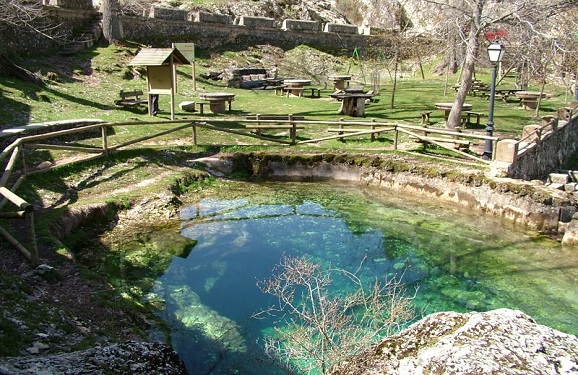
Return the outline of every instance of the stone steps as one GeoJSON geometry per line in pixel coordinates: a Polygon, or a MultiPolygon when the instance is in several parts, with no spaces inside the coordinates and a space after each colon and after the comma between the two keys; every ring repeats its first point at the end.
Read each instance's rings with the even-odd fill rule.
{"type": "Polygon", "coordinates": [[[95,16],[90,24],[85,28],[80,36],[71,41],[66,43],[65,47],[60,52],[61,55],[71,55],[83,50],[93,47],[96,43],[101,38],[102,34],[102,25],[100,16],[95,16]]]}

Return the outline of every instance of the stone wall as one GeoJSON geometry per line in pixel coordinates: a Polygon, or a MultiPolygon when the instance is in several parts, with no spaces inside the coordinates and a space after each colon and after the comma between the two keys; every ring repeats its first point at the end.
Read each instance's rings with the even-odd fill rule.
{"type": "Polygon", "coordinates": [[[450,166],[436,163],[429,166],[424,164],[423,160],[413,161],[407,159],[399,160],[384,158],[384,165],[378,157],[363,162],[363,158],[358,155],[297,155],[249,154],[238,153],[234,155],[196,160],[206,165],[209,172],[224,175],[240,172],[261,179],[288,181],[326,181],[335,180],[348,181],[386,190],[400,191],[408,195],[448,202],[469,211],[478,212],[505,219],[510,222],[547,233],[559,233],[566,229],[565,223],[570,222],[577,211],[573,195],[545,185],[541,183],[507,179],[489,179],[482,171],[457,171],[450,166]],[[429,175],[429,169],[436,170],[436,176],[429,175]]]}
{"type": "Polygon", "coordinates": [[[166,20],[171,20],[180,21],[187,20],[188,16],[187,12],[183,10],[170,8],[156,7],[152,6],[148,17],[166,20]]]}
{"type": "Polygon", "coordinates": [[[357,34],[344,34],[304,31],[300,32],[294,31],[288,32],[278,28],[259,28],[213,23],[204,23],[184,21],[169,21],[152,18],[132,17],[123,17],[122,21],[126,39],[155,47],[165,47],[173,42],[189,42],[194,43],[198,49],[217,50],[229,49],[236,50],[259,44],[268,44],[285,49],[290,49],[302,45],[307,45],[325,52],[339,55],[345,53],[349,55],[353,49],[368,47],[370,37],[357,34]]]}
{"type": "Polygon", "coordinates": [[[284,30],[301,31],[314,31],[316,32],[321,30],[321,25],[319,22],[298,20],[288,19],[284,20],[281,28],[284,30]]]}
{"type": "Polygon", "coordinates": [[[83,29],[100,14],[92,8],[86,9],[83,1],[78,0],[73,3],[82,8],[70,9],[53,6],[46,6],[42,9],[45,11],[45,16],[38,20],[33,21],[33,25],[40,29],[49,25],[59,25],[57,30],[60,38],[50,38],[37,32],[26,30],[10,28],[6,28],[0,31],[0,38],[2,41],[4,50],[8,55],[22,57],[28,54],[38,54],[53,53],[62,49],[66,42],[72,40],[74,35],[79,35],[83,29]]]}
{"type": "Polygon", "coordinates": [[[232,20],[230,16],[226,15],[204,12],[199,11],[192,14],[190,20],[194,22],[212,23],[223,24],[232,24],[232,20]]]}
{"type": "Polygon", "coordinates": [[[329,23],[324,25],[324,32],[331,32],[343,34],[357,34],[358,32],[358,27],[354,25],[336,24],[329,23]]]}
{"type": "Polygon", "coordinates": [[[94,7],[91,0],[43,0],[42,5],[46,5],[59,7],[67,9],[88,10],[93,10],[94,7]]]}
{"type": "Polygon", "coordinates": [[[271,18],[260,17],[244,16],[240,16],[236,23],[240,26],[255,28],[275,28],[275,19],[271,18]]]}
{"type": "Polygon", "coordinates": [[[568,121],[560,120],[554,131],[548,133],[522,153],[514,157],[507,171],[508,177],[527,180],[538,179],[544,179],[551,173],[563,168],[566,163],[574,157],[578,156],[578,112],[568,121]]]}
{"type": "MultiPolygon", "coordinates": [[[[259,44],[268,44],[285,49],[291,49],[303,44],[331,54],[349,54],[356,48],[366,48],[370,46],[370,35],[359,35],[357,26],[332,24],[323,31],[320,23],[310,21],[288,20],[284,23],[285,29],[278,25],[274,19],[261,17],[239,17],[237,26],[231,22],[231,16],[201,12],[191,13],[178,9],[171,8],[151,7],[148,15],[122,16],[124,35],[126,39],[157,47],[166,47],[172,42],[191,42],[201,49],[219,50],[228,49],[236,50],[259,44]]],[[[9,29],[0,33],[7,46],[6,50],[13,54],[32,52],[44,53],[61,49],[67,41],[71,41],[73,36],[78,34],[99,13],[92,7],[92,3],[85,0],[42,0],[49,15],[45,20],[60,27],[60,31],[66,36],[66,40],[56,41],[34,34],[26,35],[21,33],[17,35],[11,34],[9,29]]]]}

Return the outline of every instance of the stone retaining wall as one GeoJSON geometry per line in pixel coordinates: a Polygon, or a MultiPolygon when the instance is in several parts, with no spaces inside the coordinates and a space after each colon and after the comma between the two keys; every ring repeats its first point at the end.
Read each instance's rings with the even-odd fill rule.
{"type": "Polygon", "coordinates": [[[330,32],[344,34],[358,34],[358,27],[354,25],[337,24],[327,23],[329,24],[325,24],[323,32],[330,32]]]}
{"type": "Polygon", "coordinates": [[[182,21],[187,20],[188,16],[188,12],[183,10],[178,9],[158,7],[152,6],[149,15],[150,18],[155,18],[159,19],[168,20],[182,21]]]}
{"type": "Polygon", "coordinates": [[[212,23],[203,23],[184,21],[169,21],[152,18],[132,17],[122,17],[125,39],[156,47],[165,47],[173,42],[194,42],[197,48],[202,49],[222,50],[228,48],[236,50],[248,46],[263,44],[268,44],[285,49],[290,49],[302,45],[308,45],[324,52],[339,55],[346,53],[349,55],[354,48],[366,48],[369,44],[370,37],[356,34],[343,34],[303,31],[296,31],[288,32],[278,28],[258,28],[212,23]]]}
{"type": "MultiPolygon", "coordinates": [[[[326,181],[335,180],[348,181],[374,187],[379,189],[400,191],[409,195],[449,202],[465,209],[504,218],[513,223],[548,233],[563,233],[577,211],[574,195],[538,183],[509,179],[488,178],[482,171],[468,171],[462,172],[451,169],[445,170],[442,165],[430,166],[436,170],[435,176],[428,176],[428,167],[424,168],[425,173],[419,172],[421,162],[416,160],[413,168],[407,160],[393,161],[387,159],[386,164],[390,162],[389,167],[372,167],[360,165],[362,157],[354,155],[317,155],[287,156],[255,154],[237,154],[219,159],[201,160],[208,165],[208,171],[225,174],[240,172],[263,179],[291,181],[326,181]],[[404,164],[407,169],[416,171],[399,171],[404,164]]],[[[379,164],[383,161],[377,159],[365,164],[379,164]]]]}
{"type": "Polygon", "coordinates": [[[242,16],[236,21],[237,25],[242,26],[254,28],[275,28],[275,19],[271,18],[246,16],[242,16]]]}
{"type": "Polygon", "coordinates": [[[319,22],[311,21],[297,20],[289,19],[284,20],[281,28],[284,30],[301,31],[313,31],[317,32],[321,30],[321,25],[319,22]]]}
{"type": "Polygon", "coordinates": [[[68,9],[95,10],[91,0],[43,0],[42,5],[54,6],[68,9]]]}
{"type": "Polygon", "coordinates": [[[544,179],[551,173],[563,168],[570,160],[578,155],[578,112],[568,121],[561,120],[553,132],[548,133],[524,152],[514,158],[508,169],[507,173],[508,177],[527,180],[538,179],[544,179]]]}
{"type": "Polygon", "coordinates": [[[196,22],[210,23],[223,24],[227,25],[232,23],[232,18],[227,15],[219,14],[204,12],[198,11],[200,12],[193,13],[190,19],[191,21],[196,22]]]}

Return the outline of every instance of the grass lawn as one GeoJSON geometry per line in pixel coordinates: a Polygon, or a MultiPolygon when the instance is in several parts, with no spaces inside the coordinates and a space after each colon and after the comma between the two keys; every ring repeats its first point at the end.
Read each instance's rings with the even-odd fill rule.
{"type": "MultiPolygon", "coordinates": [[[[237,53],[211,57],[206,51],[199,51],[196,63],[196,90],[193,89],[192,70],[190,66],[178,66],[178,90],[175,108],[177,119],[198,119],[201,114],[181,111],[177,105],[183,101],[196,101],[201,92],[229,92],[235,94],[232,112],[216,115],[206,111],[202,117],[236,119],[252,114],[288,114],[303,115],[308,120],[338,121],[341,116],[351,120],[372,120],[416,124],[421,124],[421,111],[432,111],[431,120],[443,128],[443,111],[434,109],[435,102],[452,102],[456,94],[452,88],[458,76],[450,76],[446,84],[445,77],[428,73],[433,68],[433,61],[423,67],[427,77],[403,72],[398,78],[394,101],[392,97],[393,81],[388,67],[377,62],[348,63],[347,59],[331,57],[333,69],[346,69],[354,76],[351,85],[364,85],[367,90],[371,88],[371,72],[378,71],[381,76],[379,102],[367,105],[365,118],[354,118],[337,114],[341,104],[329,96],[334,90],[325,83],[327,76],[308,68],[306,59],[298,58],[280,67],[279,76],[311,79],[314,87],[321,89],[321,98],[309,98],[310,89],[305,89],[305,97],[297,98],[275,95],[274,90],[248,90],[228,88],[223,81],[211,81],[200,78],[202,73],[217,70],[231,64],[247,64],[248,60],[240,61],[237,53]]],[[[138,69],[140,76],[135,77],[133,68],[126,65],[137,52],[137,48],[111,46],[104,48],[95,48],[71,57],[45,57],[29,58],[19,64],[48,78],[49,85],[41,88],[0,76],[0,94],[2,101],[0,115],[0,125],[2,129],[33,123],[76,118],[95,118],[110,122],[145,121],[170,118],[169,96],[160,96],[161,112],[157,118],[148,117],[145,107],[128,109],[115,107],[114,103],[120,90],[147,90],[144,69],[138,69]]],[[[515,99],[506,101],[496,100],[494,116],[496,134],[503,138],[520,136],[523,126],[539,122],[534,111],[523,110],[515,99]]],[[[555,114],[558,108],[564,105],[566,98],[563,87],[546,85],[547,97],[543,102],[539,115],[555,114]]],[[[200,130],[199,138],[201,143],[216,145],[243,145],[252,141],[237,136],[200,130]]],[[[479,96],[468,96],[467,100],[473,107],[473,111],[483,113],[480,126],[465,130],[483,134],[487,118],[489,103],[487,99],[479,96]]],[[[115,127],[117,137],[121,142],[124,134],[127,138],[152,132],[151,127],[133,127],[115,127]]],[[[311,127],[298,134],[302,137],[327,136],[326,127],[311,127]]],[[[376,147],[367,143],[368,135],[356,140],[348,139],[346,148],[354,148],[361,143],[367,148],[376,147]]],[[[319,144],[316,148],[344,148],[344,142],[328,141],[319,144]]],[[[476,78],[489,83],[489,73],[481,69],[476,78]]],[[[499,88],[514,88],[513,78],[506,78],[499,88]]],[[[391,143],[390,134],[378,139],[386,146],[391,143]]],[[[528,90],[537,91],[539,86],[530,86],[528,90]]],[[[331,73],[347,73],[340,71],[331,73]]]]}

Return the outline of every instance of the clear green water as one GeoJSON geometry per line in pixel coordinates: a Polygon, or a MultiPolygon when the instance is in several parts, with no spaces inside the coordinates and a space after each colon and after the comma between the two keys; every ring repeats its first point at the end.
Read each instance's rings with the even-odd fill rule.
{"type": "Polygon", "coordinates": [[[578,250],[563,247],[532,232],[517,230],[506,223],[475,213],[468,213],[442,203],[393,194],[383,190],[368,190],[349,185],[294,183],[246,184],[233,185],[182,210],[182,235],[199,242],[186,258],[174,258],[169,268],[157,281],[149,297],[164,302],[165,308],[161,314],[172,330],[172,344],[186,363],[190,374],[276,374],[281,365],[264,361],[256,341],[270,331],[275,322],[252,319],[251,315],[275,302],[257,288],[256,282],[269,276],[282,255],[306,255],[320,264],[355,271],[366,256],[360,276],[369,279],[403,273],[403,279],[409,288],[419,287],[415,306],[426,314],[438,311],[485,311],[503,307],[522,310],[540,323],[571,334],[578,334],[578,250]]]}

